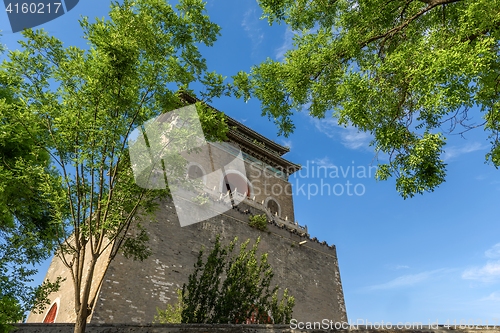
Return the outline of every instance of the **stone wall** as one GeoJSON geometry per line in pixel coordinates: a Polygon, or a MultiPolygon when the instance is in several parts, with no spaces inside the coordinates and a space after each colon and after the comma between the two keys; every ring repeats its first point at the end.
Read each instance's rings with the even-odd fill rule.
{"type": "MultiPolygon", "coordinates": [[[[98,324],[119,323],[152,323],[157,312],[156,308],[165,308],[167,304],[174,304],[177,300],[176,290],[188,280],[201,247],[211,248],[216,236],[220,234],[223,242],[227,243],[237,236],[241,242],[251,238],[251,244],[260,236],[260,251],[269,253],[268,259],[275,273],[274,282],[285,288],[295,297],[294,318],[302,321],[321,320],[325,318],[337,321],[347,321],[342,287],[335,246],[326,244],[286,224],[269,223],[267,231],[263,232],[250,227],[248,218],[253,214],[263,214],[262,210],[256,209],[257,205],[250,205],[243,202],[233,209],[205,221],[184,227],[180,226],[172,201],[164,201],[156,214],[157,222],[143,221],[150,238],[150,247],[153,254],[143,262],[127,259],[119,254],[112,262],[105,274],[103,284],[98,293],[95,307],[89,322],[98,324]]],[[[74,292],[69,270],[55,257],[46,276],[55,279],[58,275],[66,278],[59,291],[50,296],[52,302],[57,302],[58,310],[55,323],[74,322],[74,292]]],[[[50,307],[43,313],[30,315],[28,319],[29,323],[42,322],[50,307]]],[[[104,273],[105,267],[99,264],[96,269],[99,275],[104,273]]],[[[91,289],[96,290],[97,284],[91,289]]]]}
{"type": "MultiPolygon", "coordinates": [[[[128,325],[122,324],[108,325],[88,324],[86,332],[92,333],[325,333],[340,332],[333,330],[310,330],[290,329],[290,327],[285,325],[211,325],[189,324],[173,324],[151,325],[128,325]]],[[[16,333],[73,333],[73,325],[69,324],[18,324],[16,333]]],[[[364,328],[345,330],[340,331],[347,333],[386,333],[390,332],[399,333],[448,333],[451,331],[440,326],[438,329],[427,328],[422,329],[402,330],[395,329],[393,330],[376,330],[364,328]]],[[[482,327],[475,329],[459,329],[452,331],[456,333],[500,333],[499,327],[482,327]]]]}
{"type": "Polygon", "coordinates": [[[189,274],[193,271],[198,253],[202,246],[210,249],[216,237],[220,233],[222,242],[227,243],[237,236],[241,242],[251,238],[251,245],[259,236],[261,240],[259,247],[261,253],[267,252],[269,261],[275,274],[274,282],[285,288],[295,297],[294,318],[301,320],[320,320],[327,318],[337,321],[347,321],[343,294],[335,247],[320,243],[307,237],[291,231],[284,226],[268,224],[268,231],[264,232],[250,227],[248,223],[249,215],[263,213],[243,203],[225,213],[202,222],[184,227],[180,227],[172,202],[166,200],[157,214],[157,222],[147,224],[153,255],[144,262],[132,261],[118,255],[108,269],[91,319],[91,323],[152,323],[157,307],[162,308],[177,301],[176,290],[187,282],[189,274]],[[305,245],[298,244],[305,240],[305,245]]]}

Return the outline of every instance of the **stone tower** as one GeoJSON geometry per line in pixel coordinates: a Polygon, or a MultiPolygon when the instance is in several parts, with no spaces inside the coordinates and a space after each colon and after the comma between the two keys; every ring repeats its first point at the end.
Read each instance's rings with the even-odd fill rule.
{"type": "MultiPolygon", "coordinates": [[[[290,149],[274,142],[228,116],[229,129],[227,142],[211,144],[211,155],[223,154],[242,157],[245,167],[245,174],[236,170],[228,170],[219,178],[212,176],[204,162],[208,157],[200,155],[198,160],[194,159],[187,165],[186,176],[201,179],[212,208],[221,213],[202,222],[181,227],[172,199],[162,202],[156,214],[157,222],[145,223],[150,240],[150,248],[153,254],[143,262],[127,259],[119,254],[106,270],[103,266],[96,267],[96,278],[104,277],[102,285],[94,287],[90,292],[97,296],[89,322],[94,323],[152,323],[157,309],[177,301],[176,290],[186,283],[202,246],[209,248],[217,235],[221,235],[221,241],[227,242],[238,236],[239,241],[261,239],[259,250],[268,253],[268,259],[275,273],[274,282],[289,290],[295,298],[293,317],[299,321],[320,321],[324,319],[336,321],[347,321],[346,311],[335,246],[327,244],[308,234],[307,227],[299,225],[294,218],[293,200],[289,176],[301,167],[281,157],[290,149]],[[261,231],[248,226],[249,215],[266,214],[269,222],[267,231],[261,231]],[[235,198],[239,204],[234,205],[235,198]]],[[[66,278],[58,292],[51,295],[51,305],[43,314],[30,314],[28,322],[75,322],[73,288],[68,271],[58,258],[54,257],[45,278],[52,280],[59,276],[66,278]]],[[[185,101],[192,104],[196,101],[192,96],[184,96],[185,101]]]]}

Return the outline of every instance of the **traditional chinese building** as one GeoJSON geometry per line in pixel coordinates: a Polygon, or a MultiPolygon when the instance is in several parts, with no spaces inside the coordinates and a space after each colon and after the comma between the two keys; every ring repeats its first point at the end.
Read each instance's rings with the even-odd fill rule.
{"type": "MultiPolygon", "coordinates": [[[[295,221],[292,188],[288,180],[290,175],[299,170],[300,166],[283,158],[289,149],[267,138],[228,116],[229,129],[227,142],[211,143],[210,156],[201,154],[191,159],[185,170],[188,177],[202,180],[209,203],[209,208],[220,213],[204,221],[181,227],[176,209],[172,200],[161,202],[161,207],[156,214],[157,222],[146,223],[152,255],[143,262],[131,260],[119,255],[113,260],[108,268],[101,266],[96,267],[96,279],[104,276],[102,285],[96,284],[91,291],[95,299],[92,313],[88,320],[92,323],[152,323],[157,308],[165,308],[167,304],[174,304],[177,300],[176,290],[186,283],[202,246],[209,248],[217,235],[224,241],[228,242],[237,236],[240,241],[261,238],[259,250],[268,253],[268,260],[273,268],[275,283],[288,290],[295,298],[293,317],[299,321],[319,321],[326,319],[340,322],[347,320],[336,250],[334,245],[329,245],[309,235],[307,228],[295,221]],[[214,167],[209,163],[214,157],[223,154],[243,159],[245,171],[228,169],[222,175],[211,172],[214,167]],[[249,226],[249,216],[264,213],[268,219],[267,231],[261,231],[249,226]]],[[[55,256],[47,273],[47,279],[54,280],[58,275],[66,278],[58,292],[50,296],[52,303],[43,314],[30,314],[27,322],[75,322],[73,287],[67,268],[55,256]]],[[[183,96],[187,103],[197,102],[192,96],[183,96]]]]}

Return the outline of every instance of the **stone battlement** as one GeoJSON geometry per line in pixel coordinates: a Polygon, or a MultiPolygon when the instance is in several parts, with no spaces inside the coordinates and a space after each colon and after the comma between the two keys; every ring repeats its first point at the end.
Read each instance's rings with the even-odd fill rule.
{"type": "Polygon", "coordinates": [[[219,208],[232,208],[241,213],[246,215],[250,214],[254,215],[259,214],[246,209],[240,209],[238,205],[233,207],[231,200],[231,196],[238,201],[256,209],[266,214],[268,218],[268,224],[278,228],[288,230],[290,233],[298,235],[308,241],[309,241],[335,249],[334,245],[328,245],[326,241],[319,241],[317,237],[311,237],[308,232],[307,225],[302,226],[296,221],[288,220],[287,216],[284,219],[276,214],[274,216],[267,208],[263,202],[259,202],[255,200],[255,197],[251,198],[247,197],[245,193],[241,193],[237,192],[230,194],[229,191],[226,193],[222,193],[214,189],[204,188],[204,190],[212,204],[224,206],[219,208]]]}
{"type": "Polygon", "coordinates": [[[246,193],[234,192],[230,194],[229,191],[225,193],[218,192],[216,188],[212,189],[206,187],[201,191],[207,194],[208,199],[213,203],[219,203],[224,205],[228,208],[232,208],[232,202],[230,201],[235,199],[239,202],[243,202],[251,206],[264,212],[268,217],[270,223],[274,222],[278,227],[284,225],[286,228],[296,230],[300,234],[305,236],[309,236],[307,232],[307,225],[303,226],[299,225],[297,221],[288,220],[287,215],[284,219],[276,214],[274,215],[268,210],[263,201],[259,202],[255,200],[255,196],[251,198],[247,197],[246,193]]]}
{"type": "MultiPolygon", "coordinates": [[[[328,245],[326,241],[319,241],[317,237],[311,237],[308,232],[307,225],[302,226],[296,221],[288,220],[286,216],[285,219],[271,213],[264,204],[265,203],[256,201],[255,198],[250,198],[243,194],[237,192],[230,194],[234,197],[238,197],[238,201],[256,209],[266,214],[268,218],[268,224],[276,227],[276,228],[288,230],[290,233],[298,235],[306,240],[334,249],[335,249],[335,245],[328,245]]],[[[246,209],[239,209],[238,206],[232,207],[231,199],[229,192],[225,193],[221,193],[214,189],[205,188],[204,190],[207,194],[209,199],[213,204],[224,205],[225,208],[232,208],[246,215],[250,214],[254,215],[259,214],[246,209]]]]}

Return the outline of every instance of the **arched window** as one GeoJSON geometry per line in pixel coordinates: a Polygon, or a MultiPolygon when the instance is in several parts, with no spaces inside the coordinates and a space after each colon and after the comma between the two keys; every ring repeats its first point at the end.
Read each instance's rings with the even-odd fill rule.
{"type": "Polygon", "coordinates": [[[48,312],[43,321],[43,323],[54,323],[57,314],[58,306],[57,308],[57,303],[54,303],[48,312]]]}
{"type": "Polygon", "coordinates": [[[224,177],[223,190],[224,191],[231,191],[231,193],[235,192],[235,191],[242,194],[246,193],[247,196],[250,196],[250,193],[248,184],[246,179],[238,174],[234,173],[229,173],[224,177]]]}
{"type": "Polygon", "coordinates": [[[279,217],[280,215],[280,209],[279,205],[275,199],[270,198],[267,203],[267,207],[270,212],[273,216],[277,214],[279,217]]]}

